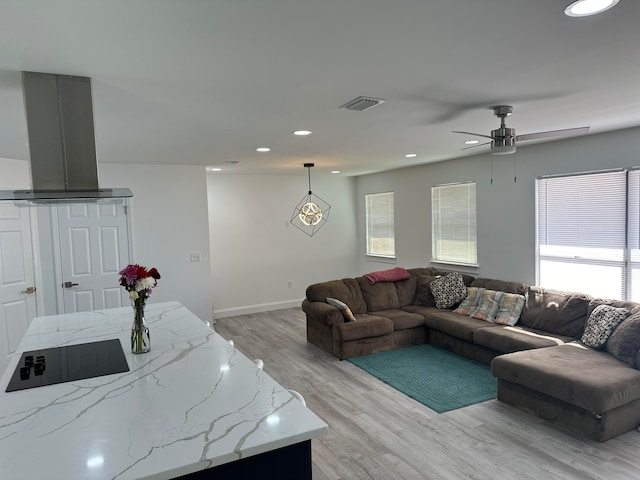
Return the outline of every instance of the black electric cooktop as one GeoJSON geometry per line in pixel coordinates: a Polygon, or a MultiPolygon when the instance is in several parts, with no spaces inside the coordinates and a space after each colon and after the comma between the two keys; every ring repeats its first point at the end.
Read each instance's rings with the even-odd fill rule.
{"type": "Polygon", "coordinates": [[[102,341],[24,352],[9,382],[6,392],[14,391],[90,378],[130,371],[121,345],[118,339],[102,341]]]}

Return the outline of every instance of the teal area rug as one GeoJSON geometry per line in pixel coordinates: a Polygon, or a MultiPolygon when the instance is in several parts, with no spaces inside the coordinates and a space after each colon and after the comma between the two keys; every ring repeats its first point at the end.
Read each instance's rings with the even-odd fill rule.
{"type": "Polygon", "coordinates": [[[348,359],[352,363],[391,386],[435,411],[441,413],[496,398],[497,392],[496,379],[491,375],[490,367],[431,345],[420,345],[386,352],[348,359]]]}

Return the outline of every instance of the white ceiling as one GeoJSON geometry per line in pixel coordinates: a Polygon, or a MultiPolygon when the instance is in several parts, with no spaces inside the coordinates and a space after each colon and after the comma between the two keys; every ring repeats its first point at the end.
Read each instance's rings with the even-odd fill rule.
{"type": "Polygon", "coordinates": [[[224,167],[223,173],[304,174],[303,162],[316,162],[315,174],[339,168],[345,175],[356,175],[481,153],[481,149],[461,150],[467,137],[450,132],[457,129],[487,134],[500,123],[488,107],[497,104],[514,105],[514,113],[507,121],[520,134],[590,125],[590,134],[640,125],[640,1],[623,0],[613,9],[596,17],[568,18],[562,13],[569,0],[255,0],[111,0],[96,1],[2,0],[0,12],[0,158],[28,159],[27,137],[19,75],[24,70],[92,77],[98,162],[117,163],[183,164],[224,167]],[[385,103],[364,112],[347,111],[338,107],[361,94],[386,99],[385,103]],[[310,137],[295,137],[290,132],[302,128],[314,131],[310,137]],[[256,153],[259,146],[272,147],[269,154],[256,153]],[[405,159],[405,153],[417,153],[416,159],[405,159]]]}

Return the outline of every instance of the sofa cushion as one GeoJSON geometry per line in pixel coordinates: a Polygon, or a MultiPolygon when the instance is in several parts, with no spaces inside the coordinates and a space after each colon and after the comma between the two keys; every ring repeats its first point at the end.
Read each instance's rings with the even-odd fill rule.
{"type": "Polygon", "coordinates": [[[613,331],[623,320],[627,318],[629,314],[629,310],[625,308],[618,308],[607,305],[599,305],[592,312],[587,321],[586,327],[581,339],[584,344],[592,348],[600,349],[604,347],[609,337],[613,331]]]}
{"type": "Polygon", "coordinates": [[[389,318],[393,323],[395,331],[425,326],[425,321],[424,316],[417,313],[412,313],[404,310],[396,309],[390,310],[371,312],[372,316],[373,315],[389,318]]]}
{"type": "Polygon", "coordinates": [[[580,293],[558,291],[535,286],[529,286],[525,300],[525,304],[520,317],[521,325],[534,329],[576,338],[580,338],[584,330],[587,318],[587,308],[592,296],[580,293]]]}
{"type": "Polygon", "coordinates": [[[340,301],[340,300],[329,297],[327,297],[326,302],[331,305],[334,306],[340,310],[346,321],[356,321],[356,319],[349,307],[345,303],[340,301]]]}
{"type": "Polygon", "coordinates": [[[464,316],[456,313],[450,310],[441,310],[436,308],[432,308],[425,312],[425,321],[427,328],[437,330],[452,336],[469,342],[473,342],[473,335],[474,331],[480,328],[491,328],[498,327],[494,324],[464,316]]]}
{"type": "Polygon", "coordinates": [[[366,314],[358,314],[356,322],[348,322],[332,326],[332,331],[333,339],[339,342],[343,342],[363,339],[381,336],[393,333],[393,323],[390,319],[382,317],[366,314]]]}
{"type": "Polygon", "coordinates": [[[407,305],[409,306],[401,307],[401,310],[406,311],[412,313],[416,313],[421,315],[424,317],[431,314],[431,312],[436,311],[435,306],[429,306],[431,307],[426,306],[416,305],[407,305]]]}
{"type": "Polygon", "coordinates": [[[479,287],[509,293],[513,293],[523,295],[527,292],[528,285],[518,282],[512,282],[500,280],[479,277],[475,279],[470,286],[475,287],[479,287]]]}
{"type": "Polygon", "coordinates": [[[416,268],[412,268],[408,269],[408,273],[409,272],[411,276],[428,275],[433,276],[437,276],[441,275],[441,272],[437,269],[433,267],[418,267],[416,268]]]}
{"type": "Polygon", "coordinates": [[[587,310],[587,319],[596,307],[600,305],[607,305],[618,308],[626,308],[630,311],[630,315],[635,315],[636,313],[640,313],[640,303],[629,301],[597,298],[593,298],[589,303],[587,310]]]}
{"type": "Polygon", "coordinates": [[[394,282],[400,306],[401,307],[413,304],[416,296],[417,282],[417,276],[412,275],[407,279],[394,282]]]}
{"type": "Polygon", "coordinates": [[[475,330],[473,334],[473,343],[503,353],[509,353],[523,350],[553,346],[557,346],[575,340],[571,337],[557,336],[523,327],[505,326],[500,328],[480,329],[475,330]]]}
{"type": "Polygon", "coordinates": [[[440,277],[437,276],[427,275],[419,275],[417,278],[416,294],[415,297],[414,304],[427,307],[435,307],[435,299],[431,290],[430,286],[432,281],[440,277]]]}
{"type": "Polygon", "coordinates": [[[504,291],[500,303],[500,307],[495,317],[495,324],[514,326],[518,321],[525,303],[525,298],[523,295],[512,293],[504,293],[504,291]]]}
{"type": "Polygon", "coordinates": [[[440,309],[447,309],[457,305],[465,299],[467,295],[467,288],[461,274],[457,272],[453,272],[438,278],[431,282],[430,287],[434,297],[436,307],[440,309]]]}
{"type": "Polygon", "coordinates": [[[461,273],[459,274],[462,276],[463,282],[466,287],[468,287],[475,281],[475,277],[472,276],[467,274],[461,273]]]}
{"type": "Polygon", "coordinates": [[[355,279],[350,278],[346,278],[341,280],[334,280],[310,285],[306,290],[306,298],[310,301],[325,302],[327,297],[336,298],[348,305],[354,314],[367,313],[367,308],[360,287],[355,279]]]}
{"type": "Polygon", "coordinates": [[[606,350],[616,358],[632,367],[638,367],[635,363],[636,356],[640,350],[640,313],[631,316],[624,320],[613,332],[609,337],[606,344],[606,350]]]}
{"type": "Polygon", "coordinates": [[[467,290],[467,296],[462,302],[454,311],[460,314],[469,316],[476,308],[480,300],[485,289],[476,287],[468,287],[467,290]]]}
{"type": "Polygon", "coordinates": [[[372,285],[366,277],[358,277],[356,279],[360,287],[367,308],[367,312],[379,311],[383,310],[398,309],[400,305],[395,285],[393,282],[378,282],[372,285]]]}
{"type": "Polygon", "coordinates": [[[497,313],[498,313],[504,292],[498,292],[494,290],[485,289],[475,310],[471,312],[470,316],[473,318],[489,322],[493,322],[497,313]]]}
{"type": "Polygon", "coordinates": [[[640,372],[619,361],[609,354],[583,346],[576,341],[562,346],[534,349],[496,356],[491,363],[492,374],[497,377],[526,387],[595,413],[603,413],[640,398],[640,372]]]}

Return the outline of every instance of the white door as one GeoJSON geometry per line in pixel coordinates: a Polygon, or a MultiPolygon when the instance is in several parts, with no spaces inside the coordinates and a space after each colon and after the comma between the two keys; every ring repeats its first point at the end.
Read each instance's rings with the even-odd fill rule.
{"type": "Polygon", "coordinates": [[[30,220],[30,210],[26,208],[19,208],[9,204],[0,204],[0,374],[5,370],[8,364],[7,355],[14,354],[32,319],[36,314],[36,305],[30,220]]]}
{"type": "Polygon", "coordinates": [[[66,313],[121,307],[130,304],[127,293],[119,284],[118,272],[129,263],[129,251],[127,207],[123,205],[93,204],[75,204],[57,207],[60,249],[61,281],[64,311],[66,313]]]}

